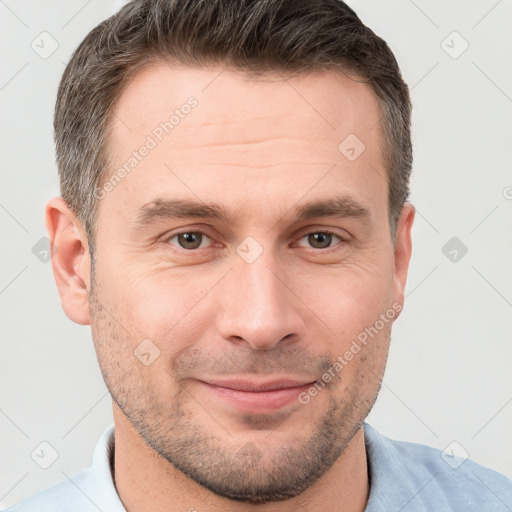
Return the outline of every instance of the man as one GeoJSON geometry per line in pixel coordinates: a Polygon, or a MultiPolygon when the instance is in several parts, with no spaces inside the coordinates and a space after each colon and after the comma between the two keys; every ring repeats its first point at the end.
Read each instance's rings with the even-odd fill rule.
{"type": "Polygon", "coordinates": [[[364,422],[377,397],[386,364],[392,324],[402,310],[409,259],[414,208],[406,201],[412,160],[409,93],[390,49],[340,1],[153,0],[131,2],[88,34],[67,66],[59,90],[55,115],[55,131],[62,195],[47,204],[47,228],[54,247],[53,268],[64,311],[75,323],[90,325],[102,374],[112,396],[115,428],[109,428],[98,442],[91,469],[16,506],[11,511],[101,510],[106,511],[289,511],[508,510],[512,505],[512,484],[507,478],[467,460],[454,471],[434,448],[388,440],[364,422]]]}

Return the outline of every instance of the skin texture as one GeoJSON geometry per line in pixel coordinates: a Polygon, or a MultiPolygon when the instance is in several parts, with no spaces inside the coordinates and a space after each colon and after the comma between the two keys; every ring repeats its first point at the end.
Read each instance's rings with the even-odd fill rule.
{"type": "Polygon", "coordinates": [[[117,184],[100,199],[92,281],[90,255],[83,227],[61,198],[53,198],[46,207],[49,237],[58,249],[52,261],[64,311],[75,323],[90,324],[101,370],[113,398],[115,426],[115,477],[117,490],[128,511],[159,510],[364,511],[369,489],[362,423],[376,399],[386,363],[392,322],[388,321],[306,405],[296,400],[276,411],[264,414],[245,412],[219,398],[200,381],[237,376],[260,381],[280,376],[315,383],[351,346],[354,340],[388,311],[401,309],[411,249],[412,205],[404,205],[394,241],[388,222],[388,195],[377,100],[369,87],[339,74],[320,72],[289,78],[250,79],[228,70],[173,68],[160,63],[140,72],[120,97],[110,129],[113,169],[120,168],[170,114],[194,96],[198,104],[117,184]],[[137,225],[136,218],[143,206],[150,207],[155,198],[184,199],[220,205],[237,219],[194,218],[161,218],[148,225],[137,225]],[[367,213],[340,217],[322,216],[299,220],[294,209],[305,204],[341,196],[359,204],[367,213]],[[349,134],[355,134],[366,146],[358,158],[351,162],[337,148],[349,134]],[[158,356],[147,366],[134,355],[142,341],[158,356]],[[332,239],[320,236],[323,245],[312,235],[332,231],[332,239]],[[191,250],[179,245],[190,240],[200,242],[191,250]],[[191,239],[176,234],[205,232],[191,239]],[[246,254],[258,256],[250,263],[240,255],[246,254]]]}

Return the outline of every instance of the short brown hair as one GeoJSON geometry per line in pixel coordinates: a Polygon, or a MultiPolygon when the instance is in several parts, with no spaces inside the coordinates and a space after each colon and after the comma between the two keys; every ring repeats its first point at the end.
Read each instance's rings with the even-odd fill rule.
{"type": "Polygon", "coordinates": [[[385,41],[364,25],[352,9],[339,0],[134,0],[126,5],[116,14],[101,23],[90,32],[76,50],[66,68],[59,86],[54,121],[56,152],[62,197],[83,223],[92,249],[96,230],[97,197],[94,192],[109,175],[108,130],[116,102],[134,75],[153,61],[175,62],[195,67],[219,65],[254,75],[264,76],[278,73],[289,76],[319,70],[339,70],[369,84],[377,96],[382,112],[381,127],[384,140],[383,152],[388,173],[390,224],[395,226],[403,205],[408,197],[412,157],[410,126],[411,107],[408,88],[401,75],[396,59],[385,41]]]}

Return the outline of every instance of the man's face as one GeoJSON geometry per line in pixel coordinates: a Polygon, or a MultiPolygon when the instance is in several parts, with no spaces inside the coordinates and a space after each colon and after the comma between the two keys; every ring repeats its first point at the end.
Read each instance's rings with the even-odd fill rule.
{"type": "MultiPolygon", "coordinates": [[[[376,97],[368,86],[338,75],[320,72],[292,79],[250,80],[226,70],[174,68],[162,64],[140,72],[121,96],[111,127],[112,169],[120,169],[137,150],[139,157],[119,183],[100,193],[95,259],[95,279],[90,302],[90,320],[99,362],[108,387],[116,403],[144,441],[185,474],[217,494],[236,500],[263,502],[296,496],[314,482],[337,461],[374,403],[384,371],[392,322],[401,302],[408,257],[401,257],[399,270],[388,222],[388,194],[376,97]],[[167,133],[161,126],[175,114],[167,133]]],[[[399,225],[399,236],[411,227],[399,225]]]]}

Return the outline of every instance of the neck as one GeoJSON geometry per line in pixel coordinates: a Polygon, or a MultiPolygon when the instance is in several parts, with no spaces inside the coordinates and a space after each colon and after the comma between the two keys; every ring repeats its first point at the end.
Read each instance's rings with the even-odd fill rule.
{"type": "Polygon", "coordinates": [[[328,471],[310,487],[297,497],[275,503],[255,504],[237,502],[216,495],[188,477],[160,456],[143,441],[118,407],[114,403],[115,439],[115,481],[118,494],[127,512],[143,512],[149,509],[155,512],[189,511],[194,512],[205,510],[212,512],[283,512],[302,510],[312,510],[320,512],[361,512],[365,509],[369,492],[369,487],[363,427],[359,429],[350,442],[343,453],[328,471]]]}

